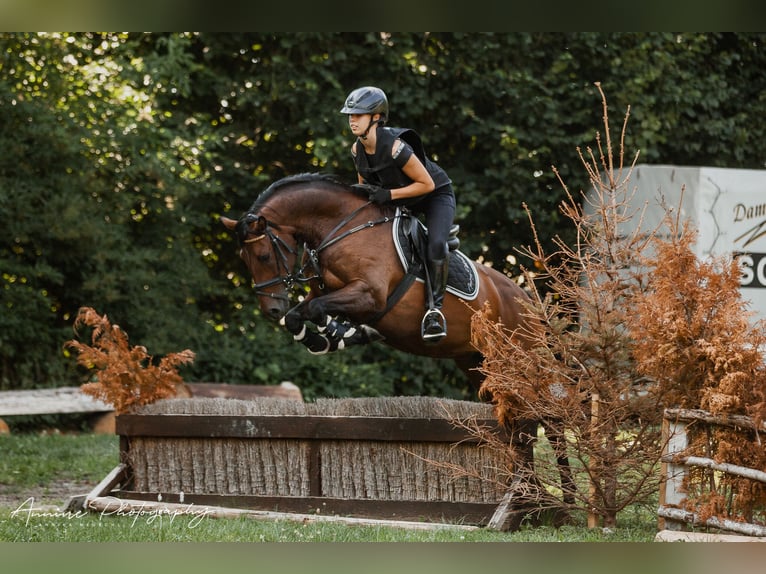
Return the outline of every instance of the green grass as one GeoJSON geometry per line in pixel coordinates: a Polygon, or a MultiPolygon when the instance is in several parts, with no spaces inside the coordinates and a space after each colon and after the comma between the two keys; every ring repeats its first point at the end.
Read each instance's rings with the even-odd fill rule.
{"type": "Polygon", "coordinates": [[[285,520],[258,520],[251,518],[218,519],[202,516],[170,516],[149,512],[141,516],[92,513],[77,515],[60,511],[69,496],[61,496],[61,484],[71,485],[71,495],[88,493],[118,462],[118,437],[81,433],[45,436],[30,434],[0,436],[0,541],[9,542],[555,542],[644,542],[653,540],[656,530],[656,515],[650,507],[623,513],[616,529],[587,529],[584,525],[555,528],[551,526],[525,527],[515,533],[496,532],[483,529],[465,530],[454,528],[428,531],[376,526],[351,526],[334,523],[303,523],[285,520]],[[29,513],[29,506],[39,509],[29,513]],[[44,507],[45,514],[37,514],[44,507]]]}
{"type": "Polygon", "coordinates": [[[608,533],[598,529],[570,526],[557,529],[547,526],[534,528],[526,527],[514,533],[497,532],[480,529],[468,531],[453,529],[430,530],[426,531],[376,526],[350,526],[333,523],[318,523],[304,524],[293,521],[256,520],[247,518],[225,519],[204,518],[200,520],[187,516],[165,516],[149,513],[143,516],[105,516],[95,513],[79,516],[72,514],[68,517],[55,513],[51,515],[31,516],[25,511],[5,509],[0,511],[0,540],[8,542],[411,542],[415,543],[430,542],[630,542],[651,541],[656,533],[656,525],[638,524],[625,526],[608,533]]]}
{"type": "Polygon", "coordinates": [[[74,434],[17,434],[0,436],[0,494],[23,494],[25,489],[40,488],[62,482],[89,484],[96,485],[119,461],[118,437],[110,435],[99,435],[86,433],[74,434]]]}

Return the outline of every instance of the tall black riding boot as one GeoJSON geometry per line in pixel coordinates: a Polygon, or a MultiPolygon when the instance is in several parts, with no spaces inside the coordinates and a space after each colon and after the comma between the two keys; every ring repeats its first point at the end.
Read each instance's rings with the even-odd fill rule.
{"type": "Polygon", "coordinates": [[[421,335],[424,340],[428,342],[438,342],[447,335],[447,329],[446,320],[441,310],[446,290],[449,266],[449,256],[443,259],[428,261],[428,273],[430,281],[431,295],[428,308],[423,318],[421,325],[421,335]]]}

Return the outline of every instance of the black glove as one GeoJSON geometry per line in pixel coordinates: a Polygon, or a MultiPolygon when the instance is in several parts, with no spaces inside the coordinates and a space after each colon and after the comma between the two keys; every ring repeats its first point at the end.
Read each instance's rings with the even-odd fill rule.
{"type": "Polygon", "coordinates": [[[372,184],[354,184],[352,187],[365,193],[368,195],[368,199],[374,203],[380,204],[392,201],[391,190],[372,184]]]}

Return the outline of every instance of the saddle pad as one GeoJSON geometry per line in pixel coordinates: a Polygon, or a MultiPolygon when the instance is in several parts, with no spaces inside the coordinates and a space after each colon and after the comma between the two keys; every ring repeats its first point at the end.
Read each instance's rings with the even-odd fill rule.
{"type": "MultiPolygon", "coordinates": [[[[479,280],[477,271],[472,261],[461,251],[457,250],[451,252],[449,264],[447,291],[465,300],[472,300],[477,297],[479,288],[479,280]]],[[[404,270],[408,271],[417,257],[413,249],[408,231],[408,226],[401,223],[407,218],[411,218],[413,222],[417,222],[418,228],[418,233],[424,240],[427,233],[425,226],[419,219],[412,215],[403,214],[399,208],[393,221],[392,234],[395,247],[404,270]]],[[[417,273],[417,281],[426,282],[423,268],[417,273]]]]}

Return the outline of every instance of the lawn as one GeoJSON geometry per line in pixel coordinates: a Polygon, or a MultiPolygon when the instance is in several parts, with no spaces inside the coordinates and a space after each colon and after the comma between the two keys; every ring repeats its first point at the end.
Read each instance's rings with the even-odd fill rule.
{"type": "Polygon", "coordinates": [[[63,510],[69,497],[87,493],[119,462],[117,436],[75,432],[67,434],[24,433],[0,436],[0,541],[15,542],[358,542],[644,542],[653,540],[657,527],[654,509],[646,507],[623,513],[616,529],[587,529],[584,525],[524,527],[516,532],[497,532],[481,529],[444,528],[433,530],[415,530],[382,526],[352,526],[335,523],[303,523],[290,520],[268,520],[248,518],[209,518],[202,509],[199,515],[163,515],[156,512],[147,512],[141,515],[122,513],[68,513],[63,510]]]}

